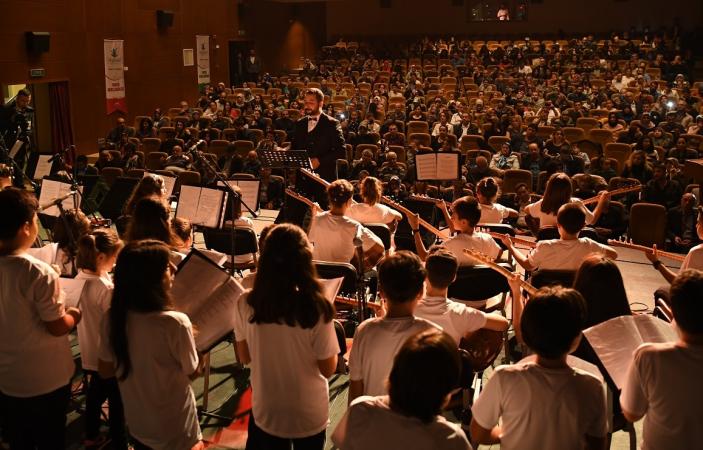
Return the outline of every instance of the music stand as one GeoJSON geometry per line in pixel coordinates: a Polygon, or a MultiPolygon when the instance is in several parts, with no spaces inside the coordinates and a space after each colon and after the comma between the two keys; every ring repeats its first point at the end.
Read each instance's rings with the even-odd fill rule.
{"type": "MultiPolygon", "coordinates": [[[[269,150],[261,151],[259,155],[262,161],[262,167],[267,168],[276,168],[283,169],[285,176],[285,187],[289,186],[288,179],[288,169],[298,169],[303,168],[312,170],[309,156],[307,150],[289,150],[285,151],[269,150]]],[[[283,202],[279,216],[285,222],[287,207],[287,196],[284,192],[283,198],[283,202]]]]}

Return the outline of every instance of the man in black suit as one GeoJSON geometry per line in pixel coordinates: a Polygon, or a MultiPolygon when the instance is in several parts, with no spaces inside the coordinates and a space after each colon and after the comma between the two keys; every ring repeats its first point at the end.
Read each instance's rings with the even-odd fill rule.
{"type": "Polygon", "coordinates": [[[345,142],[340,122],[322,112],[324,95],[320,89],[310,88],[305,91],[304,104],[306,116],[296,122],[291,141],[291,150],[308,150],[313,169],[318,173],[320,177],[328,181],[337,180],[336,159],[345,159],[345,142]]]}

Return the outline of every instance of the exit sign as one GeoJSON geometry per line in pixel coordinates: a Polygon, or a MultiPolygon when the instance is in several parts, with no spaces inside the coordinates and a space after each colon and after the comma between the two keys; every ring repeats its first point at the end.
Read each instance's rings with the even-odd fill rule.
{"type": "Polygon", "coordinates": [[[33,78],[37,78],[44,77],[47,71],[43,68],[36,68],[34,69],[30,69],[30,77],[33,78]]]}

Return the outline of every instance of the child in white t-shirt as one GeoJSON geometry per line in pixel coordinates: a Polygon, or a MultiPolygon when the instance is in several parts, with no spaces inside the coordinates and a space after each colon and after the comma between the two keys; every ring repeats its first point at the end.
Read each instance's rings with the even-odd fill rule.
{"type": "Polygon", "coordinates": [[[38,206],[36,198],[29,192],[11,188],[0,191],[0,281],[0,372],[0,404],[2,408],[4,435],[12,448],[55,448],[65,441],[66,413],[70,397],[70,381],[74,372],[74,364],[67,335],[81,319],[81,312],[74,307],[65,308],[60,288],[59,274],[49,265],[27,254],[38,233],[37,214],[38,206]]]}
{"type": "MultiPolygon", "coordinates": [[[[703,244],[699,244],[691,248],[687,254],[678,272],[682,272],[687,269],[692,269],[703,270],[703,244]]],[[[677,274],[659,261],[656,244],[652,250],[652,251],[644,252],[653,265],[669,283],[672,283],[677,274]]],[[[696,226],[696,231],[699,239],[703,240],[703,211],[699,209],[696,226]]]]}
{"type": "Polygon", "coordinates": [[[263,450],[281,448],[323,449],[328,421],[328,379],[336,369],[339,349],[333,323],[334,306],[324,296],[321,286],[317,280],[312,257],[312,249],[302,229],[289,223],[272,228],[266,237],[253,288],[239,299],[234,322],[238,354],[241,362],[250,365],[253,397],[246,449],[263,450]]]}
{"type": "Polygon", "coordinates": [[[402,219],[402,215],[397,211],[385,205],[379,203],[382,196],[383,189],[380,180],[374,177],[366,177],[360,184],[360,193],[364,203],[356,203],[351,205],[347,211],[346,215],[351,218],[363,224],[380,223],[388,225],[392,230],[395,229],[395,224],[402,219]]]}
{"type": "Polygon", "coordinates": [[[647,450],[667,448],[685,450],[699,449],[703,440],[703,428],[700,421],[703,416],[703,385],[701,381],[703,375],[703,273],[692,268],[684,271],[673,281],[670,292],[670,303],[680,338],[677,343],[657,344],[644,344],[635,351],[620,398],[623,413],[628,420],[634,422],[645,416],[642,449],[647,450]]]}
{"type": "Polygon", "coordinates": [[[502,241],[520,265],[526,270],[530,271],[538,269],[557,270],[577,270],[585,257],[590,254],[595,253],[603,254],[609,258],[617,259],[617,252],[610,247],[599,243],[589,238],[579,238],[578,235],[585,224],[586,217],[583,206],[577,203],[567,203],[560,207],[557,217],[557,225],[560,239],[539,241],[534,249],[527,255],[516,249],[508,236],[503,236],[502,241]]]}
{"type": "Polygon", "coordinates": [[[481,217],[478,224],[501,223],[506,219],[518,217],[518,212],[512,209],[495,202],[499,192],[497,181],[492,177],[488,177],[480,180],[477,185],[476,189],[476,193],[481,209],[481,217]]]}
{"type": "Polygon", "coordinates": [[[85,418],[86,434],[84,444],[89,449],[105,442],[99,435],[103,402],[108,399],[111,446],[121,449],[127,449],[124,421],[124,413],[117,382],[114,377],[104,379],[98,375],[98,355],[102,323],[111,304],[113,289],[113,284],[109,273],[112,269],[123,244],[115,232],[109,229],[100,229],[81,237],[78,242],[76,265],[79,270],[76,279],[85,281],[79,302],[84,319],[78,324],[78,340],[81,353],[81,362],[83,370],[89,380],[86,397],[86,407],[85,418]]]}
{"type": "MultiPolygon", "coordinates": [[[[501,252],[501,248],[490,235],[475,230],[481,216],[480,206],[476,198],[467,196],[458,199],[452,203],[452,210],[450,219],[452,227],[458,234],[444,241],[442,245],[454,254],[460,265],[473,265],[474,261],[463,253],[464,248],[476,250],[492,259],[497,259],[501,252]]],[[[408,220],[413,232],[418,255],[424,260],[427,258],[428,253],[419,231],[419,215],[409,215],[408,220]]]]}
{"type": "Polygon", "coordinates": [[[444,331],[452,337],[458,346],[462,338],[482,328],[498,331],[505,331],[509,325],[509,321],[498,313],[486,313],[447,298],[448,287],[456,278],[458,262],[454,254],[442,247],[432,247],[425,263],[427,277],[425,282],[426,294],[416,307],[414,315],[439,325],[444,331]]]}
{"type": "Polygon", "coordinates": [[[569,366],[566,361],[567,355],[578,347],[581,337],[581,330],[585,315],[585,303],[580,294],[573,289],[555,288],[543,288],[526,304],[522,317],[521,327],[524,341],[537,355],[536,362],[524,363],[498,367],[472,408],[473,418],[470,427],[472,442],[479,444],[500,444],[502,450],[553,450],[572,449],[603,450],[608,432],[605,387],[601,381],[592,374],[569,366]]]}
{"type": "Polygon", "coordinates": [[[199,364],[191,323],[187,315],[170,309],[169,292],[176,267],[170,262],[170,249],[161,240],[130,241],[120,253],[115,266],[113,300],[101,334],[99,357],[99,373],[104,379],[116,375],[130,434],[137,442],[136,448],[151,448],[155,450],[203,448],[195,400],[190,380],[198,374],[199,364]]]}
{"type": "Polygon", "coordinates": [[[350,377],[349,402],[362,395],[383,395],[387,393],[386,382],[392,366],[393,358],[408,337],[431,328],[438,328],[435,324],[414,316],[414,311],[424,292],[423,286],[426,272],[418,255],[405,251],[401,251],[384,258],[378,266],[379,291],[386,304],[387,312],[385,316],[366,320],[357,329],[349,360],[350,377]]]}
{"type": "Polygon", "coordinates": [[[471,446],[460,426],[447,421],[440,413],[459,384],[461,365],[455,344],[450,336],[438,330],[432,329],[410,336],[403,344],[394,359],[388,382],[389,396],[362,396],[353,401],[332,435],[332,442],[342,450],[380,450],[393,449],[416,450],[470,450],[471,446]]]}

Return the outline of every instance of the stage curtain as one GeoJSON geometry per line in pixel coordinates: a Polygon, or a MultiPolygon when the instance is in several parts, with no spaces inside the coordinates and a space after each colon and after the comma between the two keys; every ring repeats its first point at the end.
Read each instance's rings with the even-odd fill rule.
{"type": "MultiPolygon", "coordinates": [[[[61,152],[73,144],[73,133],[71,121],[70,100],[68,82],[54,82],[49,84],[50,108],[51,134],[54,153],[61,152]]],[[[65,154],[66,161],[69,165],[73,164],[74,152],[70,151],[65,154]]]]}

